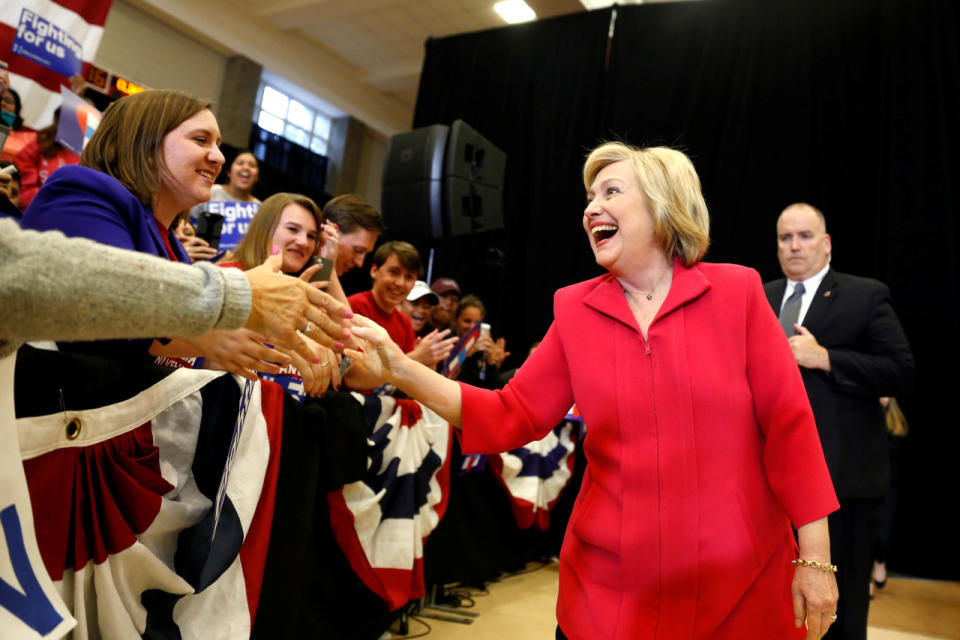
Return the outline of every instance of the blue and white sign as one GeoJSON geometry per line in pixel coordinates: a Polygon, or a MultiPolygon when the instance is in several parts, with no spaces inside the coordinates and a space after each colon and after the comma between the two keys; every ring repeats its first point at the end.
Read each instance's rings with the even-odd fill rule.
{"type": "Polygon", "coordinates": [[[15,355],[0,359],[0,637],[4,640],[57,640],[67,634],[76,623],[48,574],[40,554],[35,532],[31,502],[20,454],[20,449],[13,402],[13,377],[15,369],[15,355]]]}
{"type": "Polygon", "coordinates": [[[31,60],[64,76],[69,77],[82,72],[82,45],[68,33],[29,9],[24,8],[20,15],[20,20],[12,47],[12,52],[31,60]]]}
{"type": "Polygon", "coordinates": [[[220,249],[227,250],[234,249],[247,232],[250,222],[258,210],[261,203],[255,202],[221,201],[211,201],[204,204],[204,210],[211,213],[215,213],[223,216],[224,220],[221,232],[220,249]]]}

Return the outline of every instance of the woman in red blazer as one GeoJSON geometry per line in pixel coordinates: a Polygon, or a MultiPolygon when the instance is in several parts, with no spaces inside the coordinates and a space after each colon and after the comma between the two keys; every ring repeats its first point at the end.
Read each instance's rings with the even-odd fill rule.
{"type": "Polygon", "coordinates": [[[463,429],[464,452],[501,452],[543,437],[575,402],[589,430],[583,447],[589,462],[561,551],[557,637],[577,640],[821,638],[835,617],[837,591],[830,561],[826,517],[837,505],[802,381],[784,335],[765,298],[757,273],[742,266],[700,263],[709,242],[707,212],[694,166],[684,154],[667,148],[638,149],[611,142],[592,151],[583,169],[588,202],[582,222],[597,260],[610,273],[556,292],[554,321],[540,345],[503,391],[488,391],[452,382],[408,360],[372,322],[353,331],[372,345],[351,354],[365,369],[357,374],[390,381],[463,429]]]}

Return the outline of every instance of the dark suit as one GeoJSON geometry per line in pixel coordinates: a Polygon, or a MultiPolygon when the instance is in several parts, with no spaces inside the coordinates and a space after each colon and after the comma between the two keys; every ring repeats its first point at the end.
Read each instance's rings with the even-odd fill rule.
{"type": "MultiPolygon", "coordinates": [[[[838,581],[840,588],[838,620],[826,638],[865,639],[869,579],[872,562],[872,521],[879,501],[889,490],[889,457],[884,418],[878,397],[900,395],[912,385],[914,361],[907,339],[892,307],[888,286],[875,280],[839,273],[830,268],[817,290],[802,323],[829,353],[831,372],[800,367],[801,373],[814,414],[823,449],[842,509],[829,517],[832,561],[839,566],[838,581]]],[[[785,278],[764,284],[766,295],[775,312],[779,314],[786,284],[785,278]]]]}

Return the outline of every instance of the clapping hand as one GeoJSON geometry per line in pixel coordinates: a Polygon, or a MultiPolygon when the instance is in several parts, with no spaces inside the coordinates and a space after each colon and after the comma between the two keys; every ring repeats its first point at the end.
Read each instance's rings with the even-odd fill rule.
{"type": "Polygon", "coordinates": [[[415,347],[408,355],[412,359],[432,368],[439,362],[443,360],[448,356],[459,339],[457,336],[446,338],[450,333],[450,329],[445,329],[441,331],[434,330],[419,340],[415,347]]]}

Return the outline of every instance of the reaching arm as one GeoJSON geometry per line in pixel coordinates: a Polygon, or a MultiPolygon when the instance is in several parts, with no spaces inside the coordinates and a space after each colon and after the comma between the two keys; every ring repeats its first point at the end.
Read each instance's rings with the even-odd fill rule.
{"type": "MultiPolygon", "coordinates": [[[[13,220],[0,220],[0,298],[4,311],[0,316],[0,335],[3,341],[50,340],[87,340],[165,336],[199,337],[212,329],[232,329],[243,325],[268,337],[271,341],[296,349],[306,357],[313,356],[297,333],[309,320],[322,330],[310,335],[329,348],[344,337],[343,319],[352,314],[329,296],[293,278],[278,275],[279,257],[274,257],[262,266],[245,273],[208,264],[184,265],[140,253],[113,248],[81,238],[68,238],[59,233],[22,230],[13,220]]],[[[0,351],[9,352],[14,345],[0,345],[0,351]]]]}
{"type": "Polygon", "coordinates": [[[380,383],[388,382],[396,386],[409,396],[418,400],[458,429],[462,423],[462,409],[460,385],[406,356],[392,340],[384,329],[372,321],[356,314],[351,332],[360,340],[360,349],[345,349],[344,353],[352,358],[356,364],[364,369],[368,380],[380,383]]]}
{"type": "Polygon", "coordinates": [[[6,340],[91,340],[111,338],[135,338],[178,334],[190,336],[201,335],[214,328],[233,328],[242,325],[250,311],[250,285],[240,272],[232,274],[211,265],[187,266],[139,253],[112,248],[85,239],[67,238],[60,233],[21,230],[13,220],[0,220],[0,296],[5,311],[0,315],[0,333],[6,340]]]}

